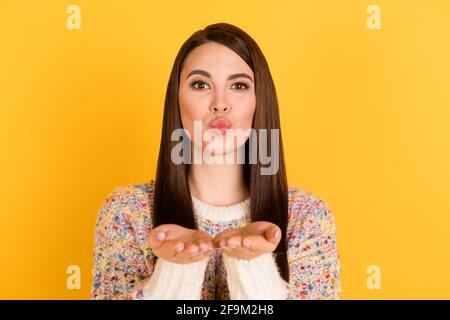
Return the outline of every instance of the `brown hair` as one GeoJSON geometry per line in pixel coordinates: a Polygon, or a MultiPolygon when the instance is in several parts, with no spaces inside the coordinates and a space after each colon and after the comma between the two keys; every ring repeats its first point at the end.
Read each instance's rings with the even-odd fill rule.
{"type": "MultiPolygon", "coordinates": [[[[154,227],[167,223],[176,224],[187,228],[196,229],[196,225],[191,197],[187,179],[188,165],[184,164],[176,164],[171,161],[171,151],[178,141],[171,141],[170,137],[173,131],[182,127],[178,101],[179,80],[184,60],[193,49],[208,42],[214,42],[224,45],[234,51],[247,63],[254,73],[255,83],[256,107],[252,126],[258,133],[260,129],[268,129],[267,150],[271,155],[270,140],[270,129],[280,129],[279,111],[275,88],[268,64],[262,52],[256,42],[246,33],[238,27],[225,23],[216,23],[196,32],[186,40],[180,49],[175,59],[168,83],[165,100],[162,132],[155,184],[155,189],[153,202],[154,218],[154,227]]],[[[279,130],[279,171],[273,175],[261,175],[260,171],[262,166],[258,160],[256,164],[248,164],[249,146],[249,139],[245,144],[244,180],[250,192],[250,208],[252,221],[269,221],[279,226],[282,231],[282,238],[275,251],[277,265],[284,280],[289,281],[289,272],[286,248],[286,232],[288,216],[288,190],[285,167],[281,130],[279,130]]]]}

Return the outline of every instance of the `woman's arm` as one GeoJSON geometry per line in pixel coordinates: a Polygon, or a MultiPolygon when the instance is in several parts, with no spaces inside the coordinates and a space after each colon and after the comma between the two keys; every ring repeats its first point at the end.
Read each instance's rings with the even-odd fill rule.
{"type": "Polygon", "coordinates": [[[155,258],[151,251],[144,252],[137,242],[134,232],[127,218],[127,213],[134,212],[133,203],[139,203],[130,199],[134,193],[126,192],[121,188],[119,188],[108,196],[98,214],[96,223],[93,276],[93,284],[91,294],[91,299],[200,299],[205,270],[209,259],[203,260],[189,264],[175,264],[160,258],[154,264],[155,258]]]}
{"type": "Polygon", "coordinates": [[[340,265],[336,239],[336,228],[333,214],[322,199],[314,195],[306,196],[294,198],[289,220],[289,224],[287,237],[288,255],[288,260],[290,272],[289,283],[289,300],[312,299],[341,299],[340,272],[340,265]]]}
{"type": "Polygon", "coordinates": [[[256,299],[260,300],[267,299],[286,299],[290,300],[311,299],[340,299],[340,266],[336,243],[336,237],[334,219],[332,214],[322,199],[315,197],[311,197],[307,199],[295,199],[293,211],[289,215],[289,225],[287,237],[288,255],[288,261],[290,273],[289,283],[285,282],[281,277],[273,254],[265,254],[250,260],[239,259],[223,254],[224,263],[227,271],[227,280],[231,299],[256,299]]]}

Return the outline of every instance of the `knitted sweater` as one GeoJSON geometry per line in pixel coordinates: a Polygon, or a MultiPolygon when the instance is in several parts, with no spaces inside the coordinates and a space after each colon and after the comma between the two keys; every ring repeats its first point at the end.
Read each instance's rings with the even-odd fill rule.
{"type": "MultiPolygon", "coordinates": [[[[233,299],[340,299],[340,266],[336,240],[334,217],[322,198],[298,188],[289,186],[288,226],[286,237],[290,279],[288,284],[281,278],[273,254],[265,254],[247,261],[231,257],[220,251],[214,252],[209,258],[189,264],[177,264],[155,257],[147,245],[148,234],[152,227],[152,219],[154,180],[147,183],[127,186],[117,188],[107,196],[97,216],[95,239],[92,299],[233,299]]],[[[250,222],[250,198],[240,203],[228,206],[212,206],[192,196],[195,217],[199,229],[213,236],[224,230],[240,227],[250,222]]]]}

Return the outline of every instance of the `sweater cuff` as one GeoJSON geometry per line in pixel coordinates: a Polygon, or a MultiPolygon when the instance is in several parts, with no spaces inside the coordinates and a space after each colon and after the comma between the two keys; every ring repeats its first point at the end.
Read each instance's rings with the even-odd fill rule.
{"type": "Polygon", "coordinates": [[[247,299],[264,300],[270,299],[277,300],[285,300],[288,296],[288,287],[286,282],[281,277],[276,262],[272,253],[268,253],[249,260],[238,259],[223,253],[224,264],[227,272],[227,280],[231,300],[249,300],[247,299]]]}
{"type": "Polygon", "coordinates": [[[148,300],[200,300],[206,269],[209,259],[207,258],[187,264],[174,263],[160,258],[158,258],[152,274],[142,289],[143,299],[148,300]]]}

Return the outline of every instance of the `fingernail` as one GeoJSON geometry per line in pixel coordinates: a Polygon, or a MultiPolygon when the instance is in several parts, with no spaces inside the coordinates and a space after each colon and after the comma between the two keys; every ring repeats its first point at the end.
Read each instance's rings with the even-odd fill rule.
{"type": "Polygon", "coordinates": [[[164,240],[166,237],[165,233],[163,232],[158,232],[156,236],[157,240],[164,240]]]}
{"type": "Polygon", "coordinates": [[[276,230],[273,235],[274,238],[277,238],[279,234],[279,232],[280,231],[276,230]]]}
{"type": "Polygon", "coordinates": [[[184,244],[182,244],[180,245],[176,248],[177,253],[178,252],[179,252],[183,251],[184,247],[184,244]]]}

